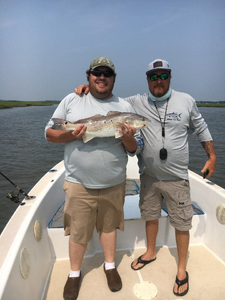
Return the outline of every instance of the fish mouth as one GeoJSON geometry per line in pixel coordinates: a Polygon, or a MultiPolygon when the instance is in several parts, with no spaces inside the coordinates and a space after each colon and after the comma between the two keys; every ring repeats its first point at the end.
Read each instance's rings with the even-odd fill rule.
{"type": "Polygon", "coordinates": [[[150,121],[147,122],[143,124],[143,128],[146,127],[148,127],[150,125],[150,121]]]}

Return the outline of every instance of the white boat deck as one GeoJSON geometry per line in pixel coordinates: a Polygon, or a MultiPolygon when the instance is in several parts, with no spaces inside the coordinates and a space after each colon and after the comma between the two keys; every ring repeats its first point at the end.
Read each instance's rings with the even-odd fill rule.
{"type": "MultiPolygon", "coordinates": [[[[103,271],[103,262],[104,258],[102,253],[97,253],[92,257],[88,257],[84,259],[82,267],[82,281],[78,300],[85,300],[92,299],[97,300],[101,299],[114,300],[136,300],[140,299],[134,294],[133,289],[136,283],[143,281],[148,281],[153,283],[157,288],[158,292],[154,300],[173,300],[177,299],[194,300],[221,300],[225,299],[225,265],[219,260],[203,246],[191,246],[189,249],[187,267],[189,274],[189,293],[183,297],[176,297],[173,293],[172,289],[175,281],[177,256],[175,248],[161,247],[157,249],[157,260],[146,266],[141,270],[137,271],[133,271],[130,266],[133,259],[133,255],[137,257],[144,253],[145,248],[139,249],[134,251],[117,251],[116,256],[116,262],[123,284],[122,290],[113,294],[108,288],[105,275],[103,271]]],[[[55,262],[50,278],[50,283],[47,292],[46,300],[63,300],[62,296],[64,285],[68,275],[70,268],[68,259],[55,262]]]]}
{"type": "MultiPolygon", "coordinates": [[[[175,281],[177,262],[177,252],[175,246],[175,239],[174,230],[169,223],[168,216],[165,210],[162,210],[162,215],[160,219],[159,234],[157,240],[157,245],[169,245],[170,247],[165,246],[157,247],[157,260],[138,271],[133,271],[130,266],[134,258],[138,257],[145,252],[145,222],[141,219],[140,212],[138,208],[138,196],[131,196],[126,199],[125,206],[125,232],[118,231],[117,236],[118,244],[116,256],[116,264],[123,283],[123,287],[121,291],[113,293],[108,289],[106,278],[103,268],[104,257],[98,240],[98,236],[95,231],[93,239],[89,244],[81,269],[82,275],[82,281],[78,300],[84,300],[91,299],[98,300],[102,299],[113,300],[139,300],[137,299],[148,300],[152,298],[138,298],[134,292],[134,287],[138,282],[147,281],[153,283],[156,287],[158,291],[157,296],[152,299],[159,300],[169,300],[180,299],[173,294],[173,286],[175,281]],[[125,247],[130,244],[130,248],[125,247]]],[[[200,242],[205,229],[205,221],[206,216],[201,211],[197,211],[193,218],[193,227],[190,232],[190,238],[192,245],[189,249],[187,265],[187,269],[190,278],[189,283],[189,293],[181,299],[199,300],[220,300],[225,299],[225,266],[224,262],[218,259],[200,242]]],[[[70,269],[69,259],[63,257],[67,256],[68,248],[65,253],[55,252],[56,257],[61,257],[55,263],[52,270],[45,300],[61,300],[64,286],[70,269]]],[[[63,237],[63,228],[56,228],[52,227],[48,232],[53,244],[65,244],[63,248],[67,248],[68,241],[68,237],[63,237]]],[[[56,227],[62,222],[60,216],[55,215],[56,223],[56,227]]]]}

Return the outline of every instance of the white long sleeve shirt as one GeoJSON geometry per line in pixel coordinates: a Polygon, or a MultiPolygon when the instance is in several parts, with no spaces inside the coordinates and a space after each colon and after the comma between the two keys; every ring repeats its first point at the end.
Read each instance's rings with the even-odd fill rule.
{"type": "Polygon", "coordinates": [[[144,139],[144,147],[142,152],[138,155],[139,161],[140,173],[145,173],[151,176],[155,177],[159,180],[172,180],[183,179],[188,180],[188,169],[189,159],[188,136],[189,133],[195,133],[198,137],[200,142],[212,140],[209,130],[196,105],[195,101],[190,95],[172,90],[172,92],[167,104],[167,100],[155,102],[158,108],[158,112],[153,102],[148,96],[147,94],[133,96],[124,99],[132,105],[135,111],[135,112],[144,116],[151,120],[150,126],[143,129],[142,132],[144,139]],[[159,152],[162,147],[167,148],[168,155],[166,160],[161,160],[159,156],[159,152]],[[165,122],[165,138],[162,137],[162,129],[159,114],[163,123],[164,119],[166,107],[167,107],[165,122]]]}

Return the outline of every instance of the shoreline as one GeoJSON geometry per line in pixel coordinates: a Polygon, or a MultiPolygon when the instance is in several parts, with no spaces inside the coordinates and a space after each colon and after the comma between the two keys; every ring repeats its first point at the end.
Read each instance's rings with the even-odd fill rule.
{"type": "Polygon", "coordinates": [[[197,106],[200,107],[219,107],[217,108],[224,107],[225,109],[225,103],[202,103],[196,102],[197,106]]]}
{"type": "MultiPolygon", "coordinates": [[[[0,109],[5,109],[17,107],[21,107],[38,106],[49,106],[60,103],[60,101],[55,100],[37,101],[24,101],[10,100],[6,101],[4,100],[0,100],[0,109]]],[[[196,102],[197,106],[200,107],[220,107],[218,108],[224,107],[225,109],[225,103],[211,103],[213,102],[208,103],[204,103],[196,102]]]]}
{"type": "Polygon", "coordinates": [[[54,100],[38,101],[24,101],[10,100],[6,101],[4,100],[0,100],[0,109],[7,109],[17,107],[21,107],[38,106],[50,106],[55,104],[59,104],[61,102],[59,101],[54,100]]]}

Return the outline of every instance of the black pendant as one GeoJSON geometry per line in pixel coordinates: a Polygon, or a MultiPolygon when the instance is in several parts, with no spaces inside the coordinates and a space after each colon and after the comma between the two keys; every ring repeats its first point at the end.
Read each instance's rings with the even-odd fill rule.
{"type": "Polygon", "coordinates": [[[163,160],[167,159],[167,150],[165,148],[161,148],[163,149],[160,149],[159,155],[161,160],[163,160]]]}

